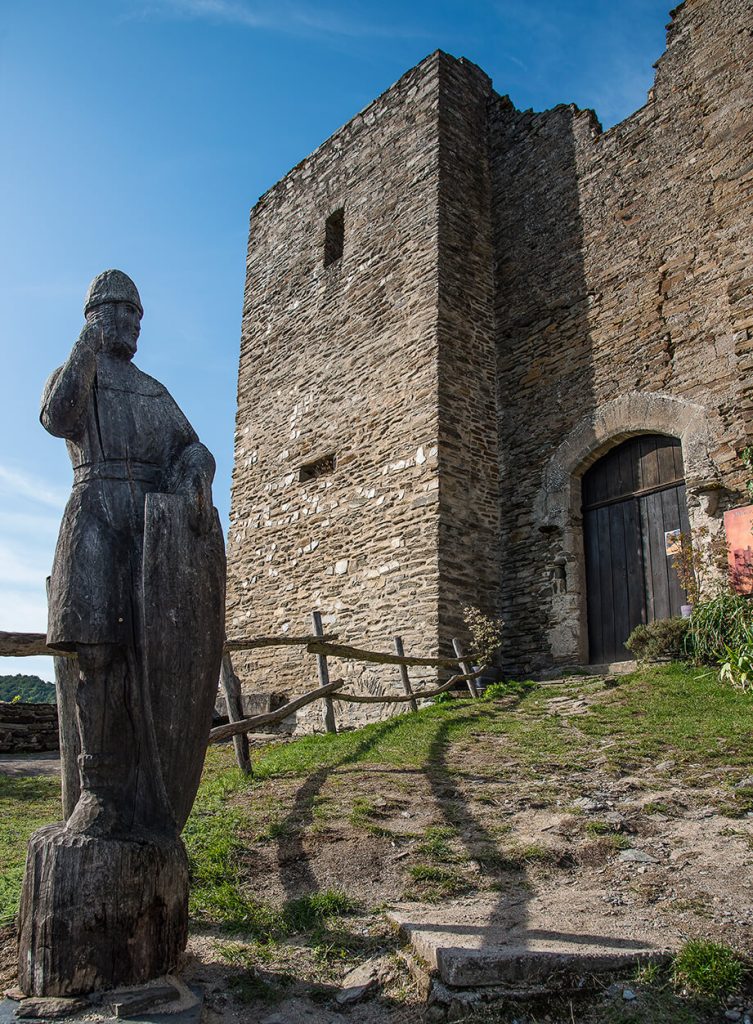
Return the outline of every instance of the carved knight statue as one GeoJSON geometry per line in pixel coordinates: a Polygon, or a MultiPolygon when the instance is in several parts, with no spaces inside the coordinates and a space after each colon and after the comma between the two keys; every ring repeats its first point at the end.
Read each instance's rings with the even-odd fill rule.
{"type": "Polygon", "coordinates": [[[66,994],[140,981],[168,969],[185,940],[187,884],[185,855],[179,837],[197,790],[210,725],[222,652],[225,566],[223,538],[210,491],[216,463],[166,389],[133,364],[143,311],[137,288],[125,273],[108,269],[93,280],[85,301],[85,324],[65,364],[51,375],[44,392],[40,419],[49,432],[66,440],[74,475],[72,492],[63,518],[49,586],[48,644],[66,656],[57,658],[65,825],[41,830],[31,839],[20,919],[20,979],[23,990],[39,995],[66,994]],[[107,904],[107,885],[119,887],[119,909],[97,906],[87,915],[66,905],[87,897],[107,904]],[[62,949],[63,931],[79,948],[75,964],[62,949]],[[157,908],[165,920],[144,930],[143,919],[157,908]],[[43,861],[56,880],[54,885],[32,866],[43,861]],[[113,934],[95,936],[97,922],[113,934]],[[89,964],[80,950],[90,942],[89,964]]]}

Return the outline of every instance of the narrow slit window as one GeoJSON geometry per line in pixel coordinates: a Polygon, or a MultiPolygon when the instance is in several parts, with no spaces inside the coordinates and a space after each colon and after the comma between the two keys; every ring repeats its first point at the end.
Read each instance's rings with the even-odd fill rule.
{"type": "Polygon", "coordinates": [[[325,267],[334,263],[342,258],[344,247],[344,209],[340,208],[331,214],[325,222],[325,242],[324,263],[325,267]]]}
{"type": "Polygon", "coordinates": [[[299,482],[303,483],[334,472],[336,465],[336,457],[333,452],[314,461],[301,466],[299,472],[299,482]]]}

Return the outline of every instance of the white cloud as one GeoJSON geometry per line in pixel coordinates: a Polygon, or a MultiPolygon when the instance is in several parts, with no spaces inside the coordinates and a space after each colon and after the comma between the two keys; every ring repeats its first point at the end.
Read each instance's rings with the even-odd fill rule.
{"type": "MultiPolygon", "coordinates": [[[[46,632],[47,606],[44,578],[41,583],[36,589],[21,589],[4,585],[0,586],[0,629],[9,632],[46,632]]],[[[5,658],[0,660],[0,673],[5,674],[5,658]]]]}
{"type": "Polygon", "coordinates": [[[51,547],[47,545],[43,548],[9,543],[0,537],[0,587],[5,589],[9,586],[37,589],[41,586],[44,591],[45,579],[50,571],[52,559],[51,547]]]}
{"type": "Polygon", "coordinates": [[[358,38],[382,37],[387,38],[419,38],[427,36],[425,31],[399,28],[393,24],[380,24],[349,18],[340,12],[323,10],[314,5],[307,7],[289,3],[268,4],[240,2],[236,0],[153,0],[141,7],[141,16],[169,16],[192,19],[199,19],[291,34],[316,34],[358,38]]]}
{"type": "Polygon", "coordinates": [[[55,509],[62,513],[67,497],[67,492],[51,486],[44,480],[26,472],[0,464],[0,494],[6,498],[24,498],[55,509]]]}
{"type": "Polygon", "coordinates": [[[46,541],[50,536],[55,537],[59,529],[61,517],[60,515],[18,512],[4,510],[0,508],[0,536],[31,535],[36,538],[44,537],[46,541]]]}
{"type": "MultiPolygon", "coordinates": [[[[45,632],[47,619],[46,580],[51,568],[57,532],[66,496],[64,491],[25,471],[0,464],[0,630],[24,632],[45,632]]],[[[0,675],[22,670],[17,663],[19,659],[4,659],[0,660],[0,675]],[[16,667],[11,670],[11,661],[16,667]]]]}

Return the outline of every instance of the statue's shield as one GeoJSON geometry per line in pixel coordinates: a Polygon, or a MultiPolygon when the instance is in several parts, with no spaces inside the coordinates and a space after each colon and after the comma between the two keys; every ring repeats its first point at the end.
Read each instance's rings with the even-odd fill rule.
{"type": "Polygon", "coordinates": [[[189,525],[187,500],[179,494],[149,493],[146,498],[143,561],[143,620],[145,665],[156,739],[165,787],[179,830],[184,826],[198,789],[217,690],[224,639],[225,574],[226,568],[223,537],[217,513],[213,509],[213,525],[207,536],[196,535],[189,525]]]}

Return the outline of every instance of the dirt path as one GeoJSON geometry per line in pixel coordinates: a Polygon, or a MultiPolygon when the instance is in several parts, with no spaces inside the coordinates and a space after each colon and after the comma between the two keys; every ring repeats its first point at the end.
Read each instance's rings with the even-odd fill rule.
{"type": "Polygon", "coordinates": [[[28,777],[42,775],[60,775],[60,756],[58,751],[50,751],[31,754],[0,754],[0,774],[16,777],[28,777]]]}
{"type": "MultiPolygon", "coordinates": [[[[310,768],[252,783],[222,802],[237,844],[234,888],[226,897],[248,907],[248,916],[237,928],[193,927],[185,972],[207,988],[207,1021],[330,1024],[348,1019],[371,1024],[409,1024],[440,1019],[446,1008],[426,1006],[426,976],[389,919],[413,919],[431,933],[450,932],[454,944],[486,949],[511,937],[529,951],[537,942],[599,940],[614,948],[626,939],[645,947],[675,950],[691,937],[709,938],[748,954],[753,945],[753,777],[736,737],[747,733],[743,718],[729,726],[712,716],[704,730],[690,714],[687,735],[643,718],[651,692],[629,682],[618,701],[607,683],[570,681],[534,692],[531,699],[470,703],[418,725],[416,735],[399,741],[399,725],[385,724],[380,733],[351,734],[322,757],[312,749],[310,768]],[[273,934],[268,920],[309,894],[344,893],[356,912],[336,915],[308,931],[273,934]],[[342,990],[363,983],[356,970],[375,981],[352,1006],[337,1000],[342,990]]],[[[527,1024],[711,1024],[744,1019],[753,997],[744,991],[737,1003],[706,1005],[676,995],[665,979],[658,986],[627,973],[590,994],[479,1010],[472,1020],[527,1024]]],[[[12,959],[12,933],[3,933],[6,969],[12,959]]],[[[231,750],[212,755],[231,766],[231,750]]]]}

